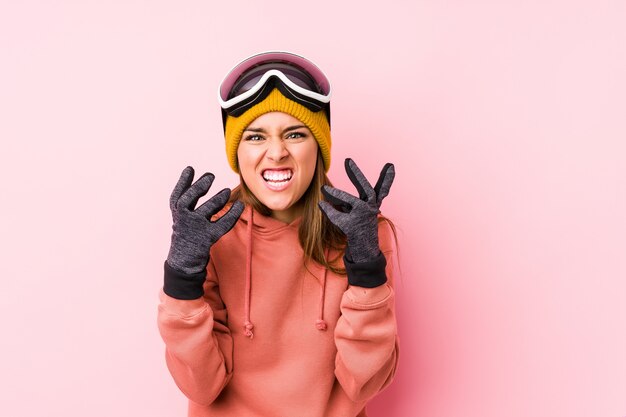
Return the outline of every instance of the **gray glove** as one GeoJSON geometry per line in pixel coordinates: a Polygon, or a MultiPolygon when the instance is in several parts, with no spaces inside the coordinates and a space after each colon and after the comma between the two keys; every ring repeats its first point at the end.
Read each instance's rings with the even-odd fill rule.
{"type": "Polygon", "coordinates": [[[383,199],[387,196],[395,176],[394,164],[388,163],[384,165],[374,189],[352,159],[348,158],[344,161],[347,174],[359,193],[359,198],[341,190],[327,186],[322,186],[322,193],[328,201],[319,201],[319,206],[331,222],[339,228],[347,237],[346,256],[348,260],[356,263],[372,261],[380,255],[378,236],[377,216],[383,199]]]}
{"type": "Polygon", "coordinates": [[[173,230],[169,254],[166,262],[173,269],[188,274],[193,274],[203,271],[207,266],[209,259],[209,252],[212,245],[233,227],[244,209],[244,204],[239,201],[234,202],[231,208],[224,215],[214,222],[209,219],[222,209],[228,201],[231,189],[225,188],[194,210],[199,199],[207,193],[214,179],[214,175],[210,173],[205,173],[192,185],[194,174],[193,168],[188,166],[183,171],[170,197],[170,207],[173,219],[173,230]]]}

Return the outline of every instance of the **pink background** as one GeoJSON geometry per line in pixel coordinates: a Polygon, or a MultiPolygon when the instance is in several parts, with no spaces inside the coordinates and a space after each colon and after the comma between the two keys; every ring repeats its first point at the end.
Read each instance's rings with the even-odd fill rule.
{"type": "Polygon", "coordinates": [[[0,416],[183,416],[186,403],[165,369],[162,343],[155,324],[157,297],[170,234],[169,192],[186,164],[218,174],[214,190],[236,184],[225,160],[216,90],[223,74],[240,59],[264,49],[287,49],[310,57],[326,71],[334,84],[332,178],[339,187],[349,187],[341,162],[350,155],[374,181],[385,161],[396,163],[398,177],[384,208],[400,229],[402,279],[397,281],[397,306],[401,337],[401,363],[395,383],[371,404],[372,416],[477,417],[626,416],[626,56],[625,1],[393,1],[365,3],[357,0],[304,3],[288,1],[4,1],[0,3],[0,110],[2,222],[0,328],[0,416]]]}

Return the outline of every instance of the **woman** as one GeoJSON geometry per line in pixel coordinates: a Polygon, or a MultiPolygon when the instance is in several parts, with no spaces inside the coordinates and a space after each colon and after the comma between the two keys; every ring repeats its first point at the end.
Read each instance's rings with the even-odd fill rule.
{"type": "Polygon", "coordinates": [[[373,188],[352,160],[346,159],[346,172],[358,190],[359,198],[332,187],[326,175],[330,164],[330,83],[313,63],[295,54],[271,52],[253,56],[236,66],[221,83],[219,97],[223,117],[227,158],[233,170],[240,174],[240,184],[232,193],[226,188],[196,208],[199,198],[207,193],[215,176],[207,172],[193,184],[194,169],[185,168],[169,200],[174,222],[170,252],[165,263],[165,276],[158,318],[159,329],[166,345],[166,363],[177,385],[189,399],[189,416],[366,416],[365,403],[392,381],[398,357],[396,327],[391,282],[394,234],[392,225],[379,215],[379,208],[394,179],[394,165],[386,164],[373,188]]]}

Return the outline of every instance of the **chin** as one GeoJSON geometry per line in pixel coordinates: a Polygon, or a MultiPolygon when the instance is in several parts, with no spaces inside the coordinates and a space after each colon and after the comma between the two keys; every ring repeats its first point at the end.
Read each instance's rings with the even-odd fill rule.
{"type": "Polygon", "coordinates": [[[257,197],[261,203],[273,211],[283,211],[289,209],[296,203],[290,199],[276,198],[261,198],[257,197]]]}

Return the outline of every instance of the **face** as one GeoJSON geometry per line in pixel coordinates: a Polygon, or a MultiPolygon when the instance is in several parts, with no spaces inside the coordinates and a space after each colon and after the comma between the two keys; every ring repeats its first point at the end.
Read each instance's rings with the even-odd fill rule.
{"type": "Polygon", "coordinates": [[[302,205],[300,200],[312,181],[317,160],[318,144],[311,132],[301,121],[285,113],[279,112],[271,112],[259,116],[245,129],[237,151],[239,170],[247,186],[257,199],[272,211],[272,217],[288,223],[292,221],[301,214],[302,205]]]}

